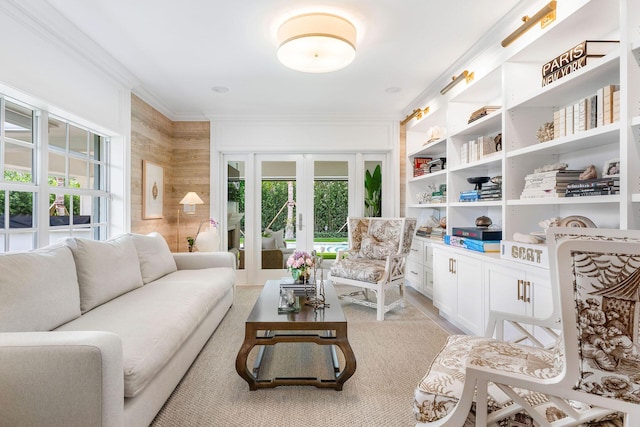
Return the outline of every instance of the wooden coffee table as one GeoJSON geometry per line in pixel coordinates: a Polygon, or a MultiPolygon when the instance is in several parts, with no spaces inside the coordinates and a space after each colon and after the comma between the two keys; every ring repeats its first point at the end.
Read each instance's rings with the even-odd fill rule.
{"type": "Polygon", "coordinates": [[[332,284],[325,281],[326,302],[331,306],[327,308],[316,310],[312,307],[304,304],[304,297],[300,297],[302,307],[298,313],[278,313],[280,280],[269,280],[265,285],[250,314],[245,323],[245,338],[236,358],[236,371],[249,385],[250,390],[261,388],[271,388],[283,385],[310,385],[322,388],[333,388],[341,391],[344,384],[356,371],[356,359],[347,337],[347,322],[332,284]],[[331,350],[334,378],[324,379],[305,377],[280,377],[272,379],[258,379],[258,370],[264,354],[265,347],[261,347],[253,371],[248,369],[247,360],[250,352],[254,346],[271,346],[277,343],[303,343],[305,342],[332,346],[331,350]],[[340,373],[335,347],[342,351],[345,361],[344,369],[340,373]],[[317,332],[324,331],[324,335],[317,332]]]}

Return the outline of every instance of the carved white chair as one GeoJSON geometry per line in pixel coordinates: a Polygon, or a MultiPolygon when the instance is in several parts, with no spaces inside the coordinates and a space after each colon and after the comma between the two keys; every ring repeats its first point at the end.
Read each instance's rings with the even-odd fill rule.
{"type": "Polygon", "coordinates": [[[404,290],[406,257],[409,253],[416,225],[416,218],[411,218],[348,217],[349,250],[339,251],[330,271],[330,277],[333,282],[360,287],[361,291],[339,296],[343,300],[377,309],[377,320],[382,321],[385,313],[399,306],[404,307],[405,303],[404,290]],[[387,305],[385,301],[385,292],[394,286],[398,286],[400,297],[387,305]],[[375,292],[375,301],[369,298],[368,290],[375,292]]]}
{"type": "Polygon", "coordinates": [[[640,232],[594,229],[556,228],[547,231],[554,299],[554,315],[547,319],[510,318],[506,315],[493,313],[487,334],[499,336],[506,321],[520,327],[523,342],[506,342],[499,339],[458,335],[452,335],[415,391],[414,413],[420,426],[439,426],[488,425],[525,426],[619,426],[623,417],[625,427],[640,426],[640,232]],[[555,328],[562,330],[555,343],[548,349],[522,324],[526,322],[543,328],[553,335],[555,328]]]}

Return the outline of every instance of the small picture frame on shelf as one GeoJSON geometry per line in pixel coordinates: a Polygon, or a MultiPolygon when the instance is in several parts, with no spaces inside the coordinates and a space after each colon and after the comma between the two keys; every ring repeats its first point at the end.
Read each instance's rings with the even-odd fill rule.
{"type": "Polygon", "coordinates": [[[619,158],[614,158],[616,159],[611,159],[605,162],[603,169],[602,176],[605,177],[619,176],[620,174],[620,162],[619,158]]]}

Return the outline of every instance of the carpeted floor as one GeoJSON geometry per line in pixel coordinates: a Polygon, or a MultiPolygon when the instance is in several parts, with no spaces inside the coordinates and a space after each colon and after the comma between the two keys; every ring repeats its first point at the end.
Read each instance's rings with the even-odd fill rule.
{"type": "MultiPolygon", "coordinates": [[[[195,426],[414,426],[416,421],[412,414],[413,391],[448,334],[413,305],[387,313],[384,322],[376,322],[374,309],[342,302],[348,324],[349,340],[357,359],[356,373],[345,383],[342,391],[309,387],[283,387],[250,391],[246,382],[235,372],[235,357],[244,337],[244,323],[262,287],[239,287],[234,305],[152,424],[153,427],[195,426]]],[[[325,360],[324,347],[309,343],[303,350],[291,344],[278,344],[270,355],[269,369],[288,371],[308,361],[315,365],[325,360]]],[[[337,287],[339,294],[348,287],[337,287]]]]}

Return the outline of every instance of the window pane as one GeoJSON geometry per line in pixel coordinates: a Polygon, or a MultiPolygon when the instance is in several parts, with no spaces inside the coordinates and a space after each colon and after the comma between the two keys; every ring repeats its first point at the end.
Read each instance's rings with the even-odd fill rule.
{"type": "Polygon", "coordinates": [[[102,155],[103,139],[101,136],[91,133],[90,133],[89,156],[90,159],[97,160],[101,160],[103,156],[102,155]]]}
{"type": "MultiPolygon", "coordinates": [[[[108,218],[107,217],[108,208],[107,207],[107,199],[104,197],[93,197],[93,204],[91,207],[93,217],[92,220],[93,224],[102,223],[106,223],[108,218]]],[[[82,207],[83,214],[84,212],[84,204],[82,207]]]]}
{"type": "Polygon", "coordinates": [[[89,134],[88,131],[78,128],[72,125],[69,125],[69,150],[73,153],[86,155],[88,151],[88,138],[89,134]]]}
{"type": "Polygon", "coordinates": [[[35,232],[29,231],[14,233],[4,237],[9,240],[9,247],[11,252],[18,251],[26,251],[35,249],[35,232]]]}
{"type": "Polygon", "coordinates": [[[9,214],[10,218],[9,225],[10,228],[31,228],[34,226],[33,219],[33,209],[34,193],[30,192],[9,191],[9,214]]]}
{"type": "Polygon", "coordinates": [[[49,185],[58,187],[65,186],[66,168],[65,156],[60,155],[53,153],[49,153],[49,170],[48,174],[49,180],[49,185]]]}
{"type": "Polygon", "coordinates": [[[65,123],[53,118],[49,118],[48,124],[49,146],[52,147],[56,147],[66,151],[66,135],[67,137],[66,123],[65,123]]]}
{"type": "Polygon", "coordinates": [[[33,142],[33,111],[30,109],[22,107],[8,101],[5,104],[5,136],[9,138],[31,143],[33,142]]]}
{"type": "Polygon", "coordinates": [[[5,161],[4,166],[5,170],[4,177],[6,181],[32,183],[33,179],[32,173],[33,169],[33,149],[21,146],[7,142],[5,146],[5,161]]]}
{"type": "Polygon", "coordinates": [[[70,170],[69,173],[70,182],[71,182],[70,186],[74,188],[89,188],[89,184],[87,176],[87,172],[88,162],[85,160],[69,157],[69,166],[70,170]]]}

